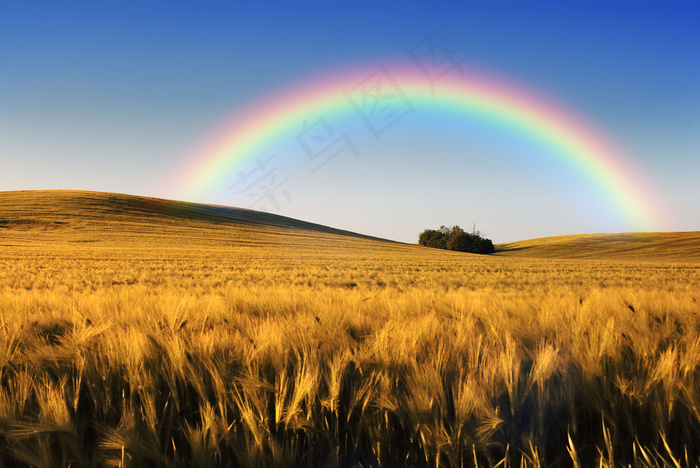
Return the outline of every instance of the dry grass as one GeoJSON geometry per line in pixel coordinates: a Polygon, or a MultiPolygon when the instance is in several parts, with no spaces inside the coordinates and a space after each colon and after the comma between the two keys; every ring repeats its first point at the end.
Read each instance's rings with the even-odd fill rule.
{"type": "Polygon", "coordinates": [[[643,261],[539,259],[461,254],[369,239],[268,215],[106,194],[71,192],[19,192],[0,194],[0,293],[0,466],[326,466],[330,467],[375,466],[694,466],[700,463],[700,268],[694,263],[643,261]]]}
{"type": "Polygon", "coordinates": [[[667,262],[696,263],[700,262],[700,232],[673,232],[669,233],[631,233],[609,234],[588,234],[559,236],[535,239],[498,245],[498,255],[549,258],[604,259],[627,260],[637,262],[641,260],[660,262],[667,262]]]}

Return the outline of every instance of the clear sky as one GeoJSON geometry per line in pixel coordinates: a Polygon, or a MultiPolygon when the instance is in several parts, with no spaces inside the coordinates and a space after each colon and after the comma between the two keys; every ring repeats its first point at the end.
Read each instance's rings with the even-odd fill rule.
{"type": "MultiPolygon", "coordinates": [[[[184,161],[205,157],[198,152],[228,120],[242,121],[262,102],[337,71],[412,61],[409,51],[419,46],[428,34],[436,34],[468,70],[486,71],[546,96],[598,129],[627,156],[649,186],[641,187],[662,209],[649,230],[700,230],[700,1],[502,1],[340,2],[190,1],[7,1],[0,2],[0,190],[45,189],[97,190],[178,199],[187,197],[173,181],[184,161]]],[[[357,154],[337,158],[315,171],[310,158],[299,157],[300,143],[293,135],[271,135],[270,145],[247,157],[193,201],[249,207],[254,194],[232,188],[241,173],[254,174],[255,159],[277,154],[275,180],[288,183],[267,211],[395,240],[414,242],[422,229],[456,224],[469,229],[474,225],[496,243],[559,234],[635,230],[591,180],[524,133],[478,116],[462,116],[438,107],[421,109],[376,138],[349,114],[338,129],[351,136],[357,154]]]]}

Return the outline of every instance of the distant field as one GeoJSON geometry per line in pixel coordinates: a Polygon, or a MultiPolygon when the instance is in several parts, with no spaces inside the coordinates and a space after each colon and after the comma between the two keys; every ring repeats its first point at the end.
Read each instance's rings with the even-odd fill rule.
{"type": "Polygon", "coordinates": [[[680,232],[676,233],[631,233],[609,234],[591,234],[560,236],[535,239],[498,245],[499,255],[550,258],[574,258],[628,260],[638,262],[646,260],[668,262],[700,262],[700,232],[680,232]]]}
{"type": "Polygon", "coordinates": [[[495,256],[479,256],[391,242],[268,214],[101,192],[0,192],[0,466],[331,466],[536,466],[695,466],[700,458],[700,233],[628,234],[564,236],[498,245],[495,256]]]}

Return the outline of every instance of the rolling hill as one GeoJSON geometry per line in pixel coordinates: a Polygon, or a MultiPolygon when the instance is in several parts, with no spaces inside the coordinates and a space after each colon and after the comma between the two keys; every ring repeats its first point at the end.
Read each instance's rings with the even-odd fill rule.
{"type": "MultiPolygon", "coordinates": [[[[0,247],[31,247],[39,249],[53,249],[70,246],[138,248],[159,251],[190,249],[194,250],[249,249],[264,246],[278,252],[294,250],[312,251],[317,254],[344,252],[348,254],[375,251],[428,255],[466,255],[453,252],[430,250],[414,245],[395,242],[272,214],[243,209],[110,193],[54,190],[50,191],[30,191],[0,192],[0,247]]],[[[496,256],[542,258],[693,262],[700,262],[700,232],[680,233],[639,233],[570,235],[533,239],[497,245],[496,256]]]]}
{"type": "Polygon", "coordinates": [[[406,248],[403,244],[267,213],[243,209],[110,193],[56,190],[52,191],[32,191],[0,192],[0,245],[24,245],[43,242],[49,245],[90,244],[101,246],[145,247],[158,249],[179,248],[205,248],[275,246],[287,248],[292,247],[355,245],[379,245],[406,248]]]}
{"type": "Polygon", "coordinates": [[[668,233],[629,233],[568,235],[540,238],[496,245],[497,255],[506,256],[545,258],[580,259],[595,259],[655,261],[692,262],[700,262],[700,232],[672,232],[668,233]]]}

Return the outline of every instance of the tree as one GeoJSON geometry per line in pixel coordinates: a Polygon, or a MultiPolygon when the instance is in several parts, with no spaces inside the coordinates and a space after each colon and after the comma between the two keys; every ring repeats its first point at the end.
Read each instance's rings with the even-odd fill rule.
{"type": "Polygon", "coordinates": [[[474,242],[471,236],[460,228],[459,226],[454,226],[450,231],[447,237],[446,246],[447,249],[450,250],[466,252],[471,252],[473,248],[474,242]]]}
{"type": "Polygon", "coordinates": [[[420,234],[419,239],[419,245],[423,245],[429,247],[445,249],[446,247],[446,237],[444,233],[440,230],[432,230],[426,229],[420,234]]]}
{"type": "Polygon", "coordinates": [[[495,252],[495,247],[490,239],[483,238],[479,238],[474,245],[473,252],[481,254],[489,254],[495,252]]]}
{"type": "Polygon", "coordinates": [[[488,254],[493,253],[495,249],[491,240],[484,237],[474,228],[471,234],[466,232],[456,225],[452,227],[442,226],[437,230],[425,229],[419,236],[419,245],[424,246],[471,253],[488,254]]]}

